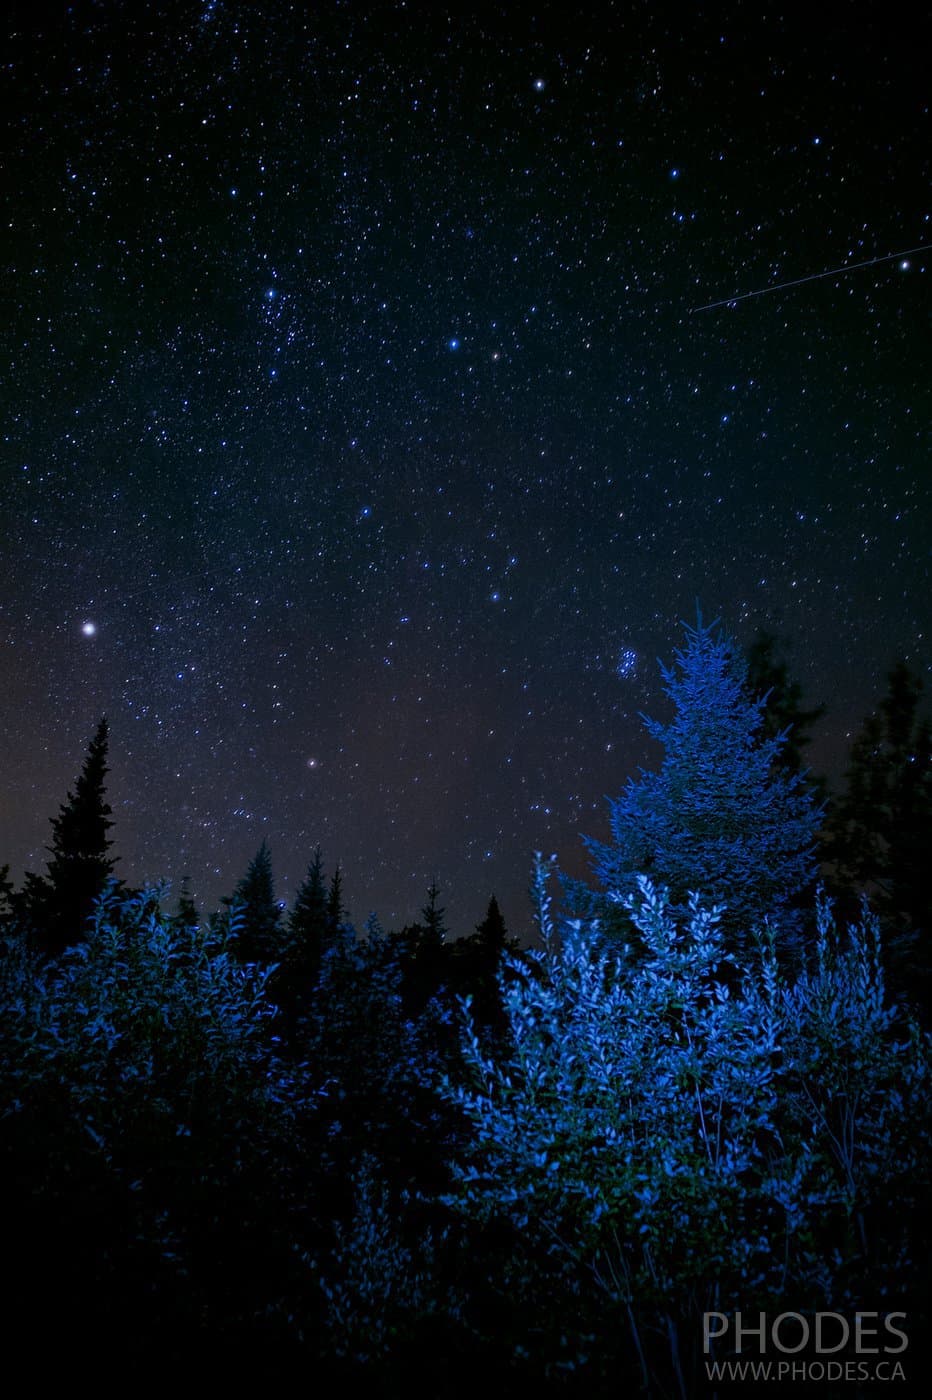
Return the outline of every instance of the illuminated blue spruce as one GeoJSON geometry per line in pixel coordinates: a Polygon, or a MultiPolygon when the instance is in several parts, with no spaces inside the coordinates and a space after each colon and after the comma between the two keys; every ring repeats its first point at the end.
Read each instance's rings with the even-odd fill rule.
{"type": "Polygon", "coordinates": [[[617,923],[618,899],[636,894],[639,874],[668,889],[675,907],[684,907],[688,892],[698,892],[705,902],[727,906],[723,924],[726,935],[742,936],[758,930],[767,916],[789,929],[793,926],[792,901],[815,882],[815,854],[821,811],[800,775],[790,773],[779,763],[786,733],[767,738],[761,730],[766,697],[754,698],[746,688],[747,667],[742,654],[715,623],[705,626],[700,617],[695,627],[685,626],[686,644],[676,652],[672,669],[661,665],[664,689],[676,710],[669,724],[646,718],[647,731],[665,747],[659,772],[642,771],[610,805],[611,842],[585,839],[601,889],[612,892],[613,901],[572,883],[567,885],[578,912],[600,916],[608,928],[617,923]]]}

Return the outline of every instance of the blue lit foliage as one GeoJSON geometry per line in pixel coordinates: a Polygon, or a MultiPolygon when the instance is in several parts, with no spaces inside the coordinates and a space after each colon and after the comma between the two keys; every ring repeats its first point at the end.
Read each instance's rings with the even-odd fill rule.
{"type": "MultiPolygon", "coordinates": [[[[169,1270],[187,1270],[184,1218],[204,1190],[215,1192],[213,1220],[221,1216],[220,1199],[293,1120],[298,1098],[295,1084],[275,1054],[264,970],[241,966],[231,947],[238,933],[237,916],[202,929],[164,915],[154,893],[121,900],[111,886],[99,900],[87,940],[68,949],[59,961],[39,965],[22,939],[13,937],[0,958],[0,1156],[14,1175],[26,1229],[39,1233],[61,1212],[75,1238],[81,1233],[82,1211],[109,1221],[90,1255],[103,1278],[124,1250],[147,1251],[169,1270]],[[114,1233],[112,1217],[124,1222],[114,1233]]],[[[35,1235],[24,1243],[27,1255],[36,1253],[35,1235]]],[[[92,1297],[96,1280],[89,1274],[83,1282],[92,1297]]],[[[49,1246],[68,1254],[67,1238],[49,1246]]]]}
{"type": "MultiPolygon", "coordinates": [[[[334,1246],[319,1268],[318,1279],[325,1304],[327,1329],[332,1351],[337,1356],[367,1365],[387,1360],[398,1349],[399,1341],[411,1342],[419,1328],[434,1327],[461,1317],[461,1300],[438,1285],[434,1236],[429,1229],[412,1240],[406,1239],[400,1222],[410,1202],[407,1193],[393,1203],[376,1161],[365,1153],[353,1175],[354,1199],[350,1222],[336,1225],[334,1246]]],[[[437,1244],[447,1244],[447,1232],[441,1232],[437,1244]]]]}
{"type": "Polygon", "coordinates": [[[317,1096],[305,1067],[280,1053],[267,991],[268,970],[242,965],[238,955],[239,911],[202,928],[162,913],[156,892],[121,898],[111,887],[98,902],[89,936],[56,961],[40,965],[15,931],[0,950],[0,1149],[4,1199],[16,1205],[3,1236],[7,1265],[27,1314],[37,1299],[68,1299],[56,1308],[56,1335],[66,1355],[94,1341],[97,1364],[118,1366],[118,1356],[178,1354],[198,1339],[237,1324],[254,1340],[253,1320],[268,1314],[270,1277],[288,1278],[298,1208],[297,1159],[306,1182],[313,1171],[317,1096]]]}
{"type": "MultiPolygon", "coordinates": [[[[821,812],[798,775],[787,773],[777,763],[784,736],[764,737],[760,731],[765,700],[752,698],[745,688],[746,666],[738,650],[713,626],[686,627],[686,645],[675,654],[674,668],[662,667],[664,690],[676,709],[670,724],[647,718],[647,731],[665,747],[659,773],[642,772],[610,806],[611,843],[586,840],[602,890],[631,896],[641,873],[668,887],[675,902],[682,906],[688,891],[698,891],[707,902],[722,904],[725,932],[753,932],[766,917],[784,917],[791,900],[816,878],[815,849],[821,812]]],[[[592,901],[577,887],[573,897],[583,913],[609,913],[605,899],[592,901]]]]}
{"type": "Polygon", "coordinates": [[[682,1365],[680,1337],[696,1339],[702,1309],[794,1300],[794,1307],[846,1302],[859,1266],[874,1265],[869,1284],[882,1289],[882,1266],[871,1255],[864,1222],[871,1208],[897,1198],[902,1222],[928,1174],[930,1057],[928,1041],[885,1003],[876,923],[870,916],[841,936],[822,902],[808,967],[787,979],[770,940],[740,963],[725,949],[719,908],[704,908],[695,895],[680,914],[645,877],[623,901],[645,950],[636,960],[617,957],[576,920],[560,941],[553,930],[546,887],[549,866],[538,862],[536,886],[544,950],[506,960],[501,984],[510,1048],[501,1060],[488,1054],[473,1029],[465,1033],[466,1084],[446,1083],[446,1093],[473,1124],[473,1148],[460,1162],[451,1204],[476,1222],[510,1221],[521,1249],[503,1289],[530,1288],[542,1261],[577,1298],[598,1297],[628,1334],[649,1379],[645,1335],[658,1327],[667,1339],[667,1364],[682,1365]]]}

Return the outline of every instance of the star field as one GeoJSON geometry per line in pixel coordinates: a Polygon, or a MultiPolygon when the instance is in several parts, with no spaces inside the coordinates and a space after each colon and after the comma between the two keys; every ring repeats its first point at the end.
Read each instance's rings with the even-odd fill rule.
{"type": "Polygon", "coordinates": [[[49,826],[102,712],[112,721],[110,794],[121,873],[128,879],[189,876],[203,905],[232,889],[263,837],[270,842],[280,896],[290,897],[317,843],[344,867],[346,899],[359,923],[373,907],[388,926],[412,919],[435,875],[455,933],[471,930],[494,889],[511,927],[524,928],[530,853],[545,848],[580,873],[579,831],[604,832],[604,799],[652,756],[638,716],[661,701],[656,656],[669,657],[697,600],[747,642],[759,625],[783,634],[808,699],[830,705],[812,761],[834,771],[896,654],[929,671],[928,264],[924,252],[706,311],[695,307],[931,242],[926,85],[917,35],[882,12],[844,32],[820,16],[766,17],[738,4],[686,15],[642,5],[506,7],[486,15],[422,4],[201,4],[79,4],[55,14],[24,9],[5,22],[3,422],[0,624],[5,791],[0,814],[0,863],[41,870],[49,826]]]}

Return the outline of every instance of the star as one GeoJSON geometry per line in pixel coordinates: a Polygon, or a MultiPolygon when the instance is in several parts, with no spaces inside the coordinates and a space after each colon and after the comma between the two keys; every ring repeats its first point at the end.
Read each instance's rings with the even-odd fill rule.
{"type": "Polygon", "coordinates": [[[95,636],[97,632],[97,626],[93,621],[87,620],[82,625],[81,630],[83,635],[89,638],[95,636]]]}

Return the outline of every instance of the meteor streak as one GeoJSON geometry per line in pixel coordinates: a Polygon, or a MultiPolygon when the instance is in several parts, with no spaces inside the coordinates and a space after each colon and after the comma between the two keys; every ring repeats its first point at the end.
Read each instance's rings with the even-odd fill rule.
{"type": "Polygon", "coordinates": [[[690,309],[690,314],[733,304],[750,298],[757,297],[786,288],[794,287],[826,277],[851,271],[923,252],[932,248],[932,243],[851,264],[847,264],[803,277],[760,289],[735,295],[690,309]]]}

